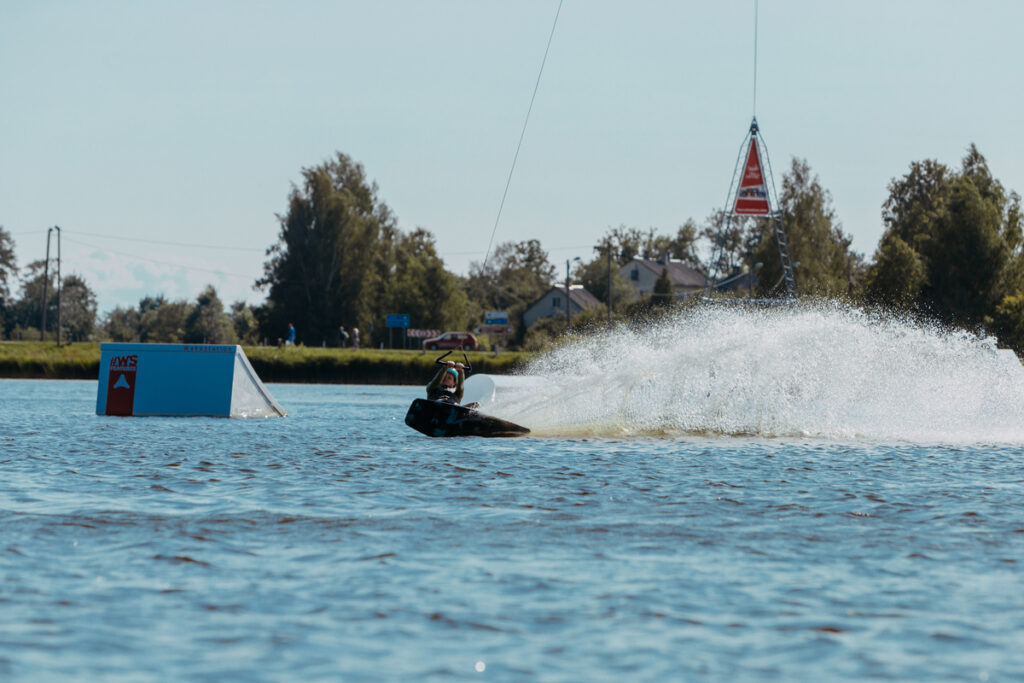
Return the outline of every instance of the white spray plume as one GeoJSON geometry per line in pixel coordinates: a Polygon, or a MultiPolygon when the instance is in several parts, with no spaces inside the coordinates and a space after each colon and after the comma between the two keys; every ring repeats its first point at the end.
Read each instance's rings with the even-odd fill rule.
{"type": "Polygon", "coordinates": [[[689,309],[643,330],[618,329],[575,340],[531,362],[525,374],[546,378],[502,393],[489,412],[525,425],[542,435],[654,435],[696,434],[965,443],[1024,442],[1024,370],[1010,352],[996,352],[995,340],[917,323],[895,317],[871,315],[838,303],[821,303],[763,309],[710,306],[689,309]]]}

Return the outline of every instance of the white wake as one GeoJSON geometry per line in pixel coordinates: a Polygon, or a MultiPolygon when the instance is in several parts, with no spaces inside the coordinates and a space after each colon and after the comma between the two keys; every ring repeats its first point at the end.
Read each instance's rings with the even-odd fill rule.
{"type": "Polygon", "coordinates": [[[619,329],[575,340],[533,361],[525,374],[543,379],[514,383],[498,392],[486,411],[527,426],[541,435],[585,435],[704,434],[926,442],[1024,442],[1024,370],[1011,352],[997,352],[994,340],[887,317],[877,317],[833,303],[790,308],[748,309],[715,306],[693,309],[644,330],[619,329]]]}

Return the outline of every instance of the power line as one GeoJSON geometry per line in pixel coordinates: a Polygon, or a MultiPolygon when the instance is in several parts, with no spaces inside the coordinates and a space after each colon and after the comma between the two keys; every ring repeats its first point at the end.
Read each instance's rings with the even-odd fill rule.
{"type": "MultiPolygon", "coordinates": [[[[73,230],[74,234],[122,241],[169,246],[247,252],[265,252],[264,248],[218,245],[169,241],[95,233],[77,230],[73,230]]],[[[10,235],[41,234],[46,228],[9,232],[10,235]]]]}
{"type": "Polygon", "coordinates": [[[74,231],[75,234],[125,241],[171,246],[178,246],[183,247],[255,252],[261,252],[266,251],[262,248],[229,246],[178,242],[109,235],[79,231],[74,231]]]}
{"type": "Polygon", "coordinates": [[[244,280],[255,280],[252,275],[245,275],[235,272],[229,272],[212,268],[204,268],[193,265],[186,265],[182,263],[175,263],[145,256],[141,256],[94,245],[73,238],[65,237],[68,242],[98,250],[106,254],[114,254],[118,256],[122,256],[140,261],[146,261],[188,270],[195,270],[205,272],[211,272],[220,275],[225,275],[229,278],[240,278],[244,280]]]}
{"type": "MultiPolygon", "coordinates": [[[[582,249],[596,248],[595,245],[577,245],[573,246],[550,247],[545,250],[547,251],[558,251],[582,249]]],[[[485,253],[478,250],[472,251],[446,252],[441,254],[442,257],[455,256],[470,256],[485,253]]]]}

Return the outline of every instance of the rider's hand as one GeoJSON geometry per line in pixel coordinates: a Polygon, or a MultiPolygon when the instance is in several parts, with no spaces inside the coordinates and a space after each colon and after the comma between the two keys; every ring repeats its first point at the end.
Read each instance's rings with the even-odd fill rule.
{"type": "Polygon", "coordinates": [[[446,367],[451,368],[455,367],[456,364],[452,361],[445,361],[445,363],[446,367]]]}
{"type": "Polygon", "coordinates": [[[458,362],[460,363],[455,363],[455,367],[461,370],[465,368],[465,367],[462,363],[458,362]]]}

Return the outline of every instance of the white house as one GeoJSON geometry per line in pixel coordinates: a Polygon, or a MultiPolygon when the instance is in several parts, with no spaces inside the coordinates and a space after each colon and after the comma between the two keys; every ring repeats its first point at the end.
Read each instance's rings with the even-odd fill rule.
{"type": "Polygon", "coordinates": [[[650,296],[653,292],[655,282],[665,269],[672,283],[675,296],[681,300],[702,291],[705,283],[705,275],[677,260],[662,257],[658,259],[635,258],[621,267],[620,273],[633,287],[638,295],[642,297],[650,296]]]}
{"type": "MultiPolygon", "coordinates": [[[[523,324],[527,329],[533,326],[539,319],[565,314],[566,308],[566,291],[564,285],[554,285],[546,293],[527,308],[523,315],[523,324]]],[[[570,286],[569,301],[569,308],[571,315],[575,316],[600,303],[596,298],[581,285],[575,284],[570,286]]]]}

